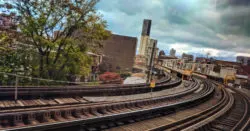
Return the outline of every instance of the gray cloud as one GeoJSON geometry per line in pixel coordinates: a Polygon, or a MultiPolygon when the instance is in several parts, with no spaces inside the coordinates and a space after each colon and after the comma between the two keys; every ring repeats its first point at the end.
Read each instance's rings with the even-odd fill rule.
{"type": "Polygon", "coordinates": [[[227,50],[232,52],[249,53],[250,43],[249,45],[250,37],[250,0],[172,0],[110,0],[109,2],[102,0],[97,6],[97,9],[104,14],[104,18],[109,22],[109,29],[117,33],[125,35],[139,36],[141,31],[143,18],[152,19],[152,23],[151,36],[161,42],[160,46],[165,47],[163,44],[186,43],[192,46],[204,48],[212,48],[220,50],[227,50]]]}

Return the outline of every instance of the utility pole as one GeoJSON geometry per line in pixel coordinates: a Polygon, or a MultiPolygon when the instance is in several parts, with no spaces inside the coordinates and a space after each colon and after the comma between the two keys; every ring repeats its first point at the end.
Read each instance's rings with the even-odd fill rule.
{"type": "Polygon", "coordinates": [[[18,76],[16,76],[15,87],[15,101],[17,104],[17,93],[18,81],[18,76]]]}
{"type": "Polygon", "coordinates": [[[150,58],[150,61],[148,69],[147,79],[147,83],[151,82],[150,81],[151,76],[153,67],[153,63],[155,51],[157,40],[152,40],[154,41],[153,44],[152,50],[150,58]]]}

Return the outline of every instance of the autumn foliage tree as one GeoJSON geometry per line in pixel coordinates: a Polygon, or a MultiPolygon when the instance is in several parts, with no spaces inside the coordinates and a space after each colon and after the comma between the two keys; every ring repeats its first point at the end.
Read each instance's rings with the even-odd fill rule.
{"type": "Polygon", "coordinates": [[[102,19],[102,16],[95,11],[95,6],[99,0],[19,0],[15,1],[7,2],[1,5],[1,8],[7,8],[11,12],[16,12],[17,17],[21,19],[18,20],[18,26],[23,38],[18,40],[23,44],[30,45],[37,54],[31,59],[35,61],[32,66],[32,75],[45,78],[60,79],[67,74],[76,74],[85,75],[89,73],[92,61],[90,57],[86,55],[87,51],[95,52],[97,49],[102,48],[102,40],[107,39],[110,33],[105,30],[106,26],[106,21],[102,19]]]}
{"type": "Polygon", "coordinates": [[[100,75],[99,78],[99,79],[105,83],[115,83],[119,84],[122,83],[122,80],[119,74],[112,72],[105,72],[105,73],[100,75]]]}

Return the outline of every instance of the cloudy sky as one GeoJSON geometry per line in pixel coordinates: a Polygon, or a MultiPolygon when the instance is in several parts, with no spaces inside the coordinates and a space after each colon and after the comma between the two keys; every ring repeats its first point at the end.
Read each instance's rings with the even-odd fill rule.
{"type": "Polygon", "coordinates": [[[168,53],[171,48],[177,49],[177,55],[184,53],[191,53],[197,56],[206,56],[206,53],[210,53],[212,57],[219,59],[235,61],[236,56],[241,55],[250,56],[250,0],[101,0],[98,4],[96,8],[103,16],[108,23],[108,29],[117,34],[133,36],[138,38],[138,42],[137,47],[139,47],[140,34],[141,34],[143,19],[152,19],[151,38],[158,39],[158,47],[168,53]]]}

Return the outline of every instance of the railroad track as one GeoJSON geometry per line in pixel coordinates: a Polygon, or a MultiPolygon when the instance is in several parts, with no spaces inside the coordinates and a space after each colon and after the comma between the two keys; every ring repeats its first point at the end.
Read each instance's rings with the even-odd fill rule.
{"type": "MultiPolygon", "coordinates": [[[[114,131],[123,131],[127,130],[132,131],[136,131],[155,130],[159,131],[164,130],[173,130],[173,127],[179,126],[181,123],[186,122],[187,122],[192,118],[199,115],[201,115],[197,113],[201,113],[205,110],[207,110],[212,106],[210,105],[219,104],[217,105],[221,104],[221,100],[224,96],[223,92],[221,92],[217,89],[210,100],[208,96],[208,98],[204,100],[200,100],[190,105],[186,105],[178,108],[178,109],[173,112],[168,113],[164,113],[151,118],[147,120],[142,120],[144,121],[137,122],[130,124],[118,127],[109,129],[109,130],[114,131]]],[[[214,88],[214,86],[212,86],[207,83],[205,83],[207,88],[208,87],[214,88]]]]}
{"type": "MultiPolygon", "coordinates": [[[[175,114],[176,117],[174,122],[172,117],[172,119],[166,118],[165,119],[159,118],[154,119],[149,122],[154,123],[156,123],[144,129],[144,130],[155,131],[167,130],[176,131],[182,130],[183,131],[197,130],[198,131],[226,131],[230,130],[234,131],[243,130],[249,130],[250,113],[249,112],[249,98],[243,94],[235,90],[233,91],[228,91],[226,89],[222,89],[222,99],[219,101],[214,105],[209,108],[204,110],[197,113],[193,113],[193,115],[190,115],[190,112],[196,112],[196,107],[195,109],[191,109],[191,111],[187,110],[184,110],[184,116],[182,113],[179,118],[178,112],[177,114],[175,114]],[[159,123],[161,124],[156,124],[159,123]]],[[[124,129],[134,129],[139,130],[143,128],[139,125],[137,129],[137,124],[129,126],[128,126],[124,129]]],[[[143,122],[141,123],[144,123],[140,125],[150,125],[143,122]]]]}
{"type": "MultiPolygon", "coordinates": [[[[209,111],[204,114],[197,115],[196,117],[188,119],[187,118],[188,122],[183,121],[179,121],[179,125],[171,128],[167,128],[166,126],[162,126],[158,128],[152,129],[155,130],[182,130],[186,131],[191,130],[204,131],[202,130],[222,131],[226,131],[230,130],[234,131],[243,130],[250,130],[250,97],[243,93],[233,88],[231,88],[227,87],[227,91],[224,91],[225,97],[220,105],[217,105],[213,107],[214,109],[209,111]]],[[[214,83],[216,81],[210,81],[214,83]]],[[[215,84],[219,84],[221,83],[217,83],[215,84]]]]}
{"type": "MultiPolygon", "coordinates": [[[[43,106],[55,106],[60,105],[79,104],[85,104],[93,102],[88,100],[88,99],[83,98],[85,97],[88,96],[83,94],[90,92],[94,93],[90,90],[90,91],[84,89],[82,93],[77,94],[77,93],[70,94],[69,91],[71,90],[67,89],[64,92],[64,94],[68,94],[66,96],[62,95],[57,95],[53,97],[52,96],[50,97],[43,96],[39,97],[39,96],[28,91],[28,93],[33,96],[26,98],[21,94],[21,99],[17,100],[16,102],[12,100],[7,99],[1,99],[0,104],[0,108],[1,110],[6,109],[25,108],[38,106],[42,107],[43,106]]],[[[161,91],[159,90],[169,89],[169,87],[168,86],[175,87],[175,85],[179,85],[181,81],[180,79],[176,79],[169,82],[167,82],[167,85],[166,87],[162,86],[158,85],[161,84],[165,85],[166,83],[161,83],[165,81],[163,79],[157,86],[159,87],[153,91],[161,91]]],[[[124,95],[126,95],[126,92],[121,92],[125,90],[118,88],[112,88],[109,93],[113,92],[116,93],[118,92],[124,95]]],[[[139,91],[137,92],[138,94],[141,88],[135,88],[137,87],[133,88],[128,88],[130,89],[130,93],[132,93],[137,90],[139,91]]],[[[95,92],[101,94],[98,96],[102,96],[103,91],[101,87],[100,91],[93,89],[95,92]]],[[[147,90],[150,90],[149,86],[148,88],[147,86],[147,90]]],[[[143,88],[141,89],[145,91],[145,88],[143,88]]],[[[6,92],[2,92],[0,93],[4,94],[6,92]]],[[[46,92],[40,92],[40,94],[44,93],[46,92]]],[[[64,89],[60,89],[61,92],[64,89]]],[[[5,96],[1,96],[0,94],[1,98],[5,96]]],[[[107,97],[109,96],[103,95],[107,97]]],[[[18,95],[20,92],[19,90],[18,95]]],[[[24,89],[19,89],[22,90],[24,89]]]]}
{"type": "MultiPolygon", "coordinates": [[[[1,125],[3,129],[14,130],[19,129],[26,130],[31,129],[29,130],[40,129],[55,128],[59,126],[67,126],[78,125],[82,123],[92,123],[100,121],[108,121],[116,119],[120,119],[126,117],[140,115],[150,113],[161,110],[165,110],[171,108],[176,108],[185,104],[194,102],[200,99],[204,98],[213,93],[213,89],[206,87],[199,92],[195,95],[185,92],[183,92],[177,95],[168,96],[164,96],[151,99],[145,99],[132,101],[128,101],[115,103],[104,103],[96,105],[79,105],[63,106],[40,108],[32,108],[28,110],[17,110],[7,111],[1,114],[1,125]]],[[[199,86],[197,82],[196,82],[190,86],[199,86]]]]}
{"type": "MultiPolygon", "coordinates": [[[[167,130],[175,131],[184,130],[194,130],[193,127],[196,126],[200,126],[204,123],[201,123],[210,116],[218,113],[219,112],[225,107],[230,108],[228,107],[232,106],[234,100],[233,96],[224,89],[222,89],[222,96],[223,96],[216,104],[212,105],[208,108],[199,112],[195,113],[190,116],[186,117],[183,116],[183,118],[174,122],[169,124],[161,125],[160,126],[149,129],[150,131],[167,130]],[[193,128],[188,128],[191,127],[193,128]]],[[[210,82],[209,82],[210,84],[212,83],[210,82]]]]}
{"type": "MultiPolygon", "coordinates": [[[[19,87],[18,90],[18,97],[22,98],[23,99],[31,99],[48,98],[52,98],[56,96],[59,97],[63,97],[80,96],[78,97],[85,96],[112,96],[123,95],[136,94],[149,92],[151,91],[148,84],[134,84],[132,85],[114,85],[110,86],[94,87],[78,87],[80,86],[74,87],[76,86],[68,87],[19,87]]],[[[177,86],[177,85],[181,84],[181,79],[177,78],[175,80],[171,80],[169,76],[164,79],[158,82],[156,85],[157,88],[154,89],[154,91],[158,91],[166,89],[177,86]]],[[[0,90],[0,99],[3,100],[13,100],[15,92],[15,88],[13,87],[1,87],[0,90]]]]}
{"type": "MultiPolygon", "coordinates": [[[[97,106],[101,104],[117,104],[125,102],[131,102],[144,100],[151,99],[153,98],[149,96],[145,98],[131,99],[127,100],[113,101],[102,101],[90,103],[72,103],[66,104],[48,105],[39,105],[39,104],[31,106],[27,106],[21,107],[23,106],[17,106],[10,108],[1,108],[0,113],[16,112],[23,111],[21,112],[27,111],[31,111],[35,109],[42,109],[43,106],[46,109],[54,109],[55,107],[59,108],[66,107],[72,107],[87,106],[97,106]]],[[[169,98],[180,97],[191,94],[199,88],[199,84],[198,81],[195,82],[189,85],[189,87],[185,87],[185,90],[183,90],[179,92],[174,93],[166,95],[162,95],[155,97],[158,98],[169,98]]],[[[26,103],[28,103],[27,101],[26,103]]],[[[1,113],[0,115],[1,117],[1,113]]]]}
{"type": "MultiPolygon", "coordinates": [[[[9,109],[19,109],[37,107],[56,106],[63,105],[67,105],[84,104],[97,103],[101,104],[105,102],[120,102],[127,101],[136,100],[153,97],[159,96],[174,95],[178,95],[178,93],[183,92],[191,92],[196,89],[191,86],[185,87],[187,86],[180,85],[180,86],[169,89],[167,89],[160,91],[152,93],[147,93],[130,95],[120,96],[108,96],[88,97],[75,97],[73,96],[68,98],[60,97],[53,98],[49,99],[42,99],[22,100],[17,100],[17,102],[8,100],[1,100],[0,103],[0,109],[3,111],[9,109]]],[[[1,110],[0,112],[1,114],[1,110]]]]}
{"type": "Polygon", "coordinates": [[[250,98],[243,94],[238,91],[231,89],[234,91],[233,95],[235,100],[233,105],[228,112],[225,111],[225,114],[219,117],[213,121],[208,123],[197,129],[196,129],[197,131],[202,130],[221,131],[231,130],[234,131],[244,130],[248,130],[250,129],[249,124],[250,126],[250,105],[249,100],[250,98]]]}

